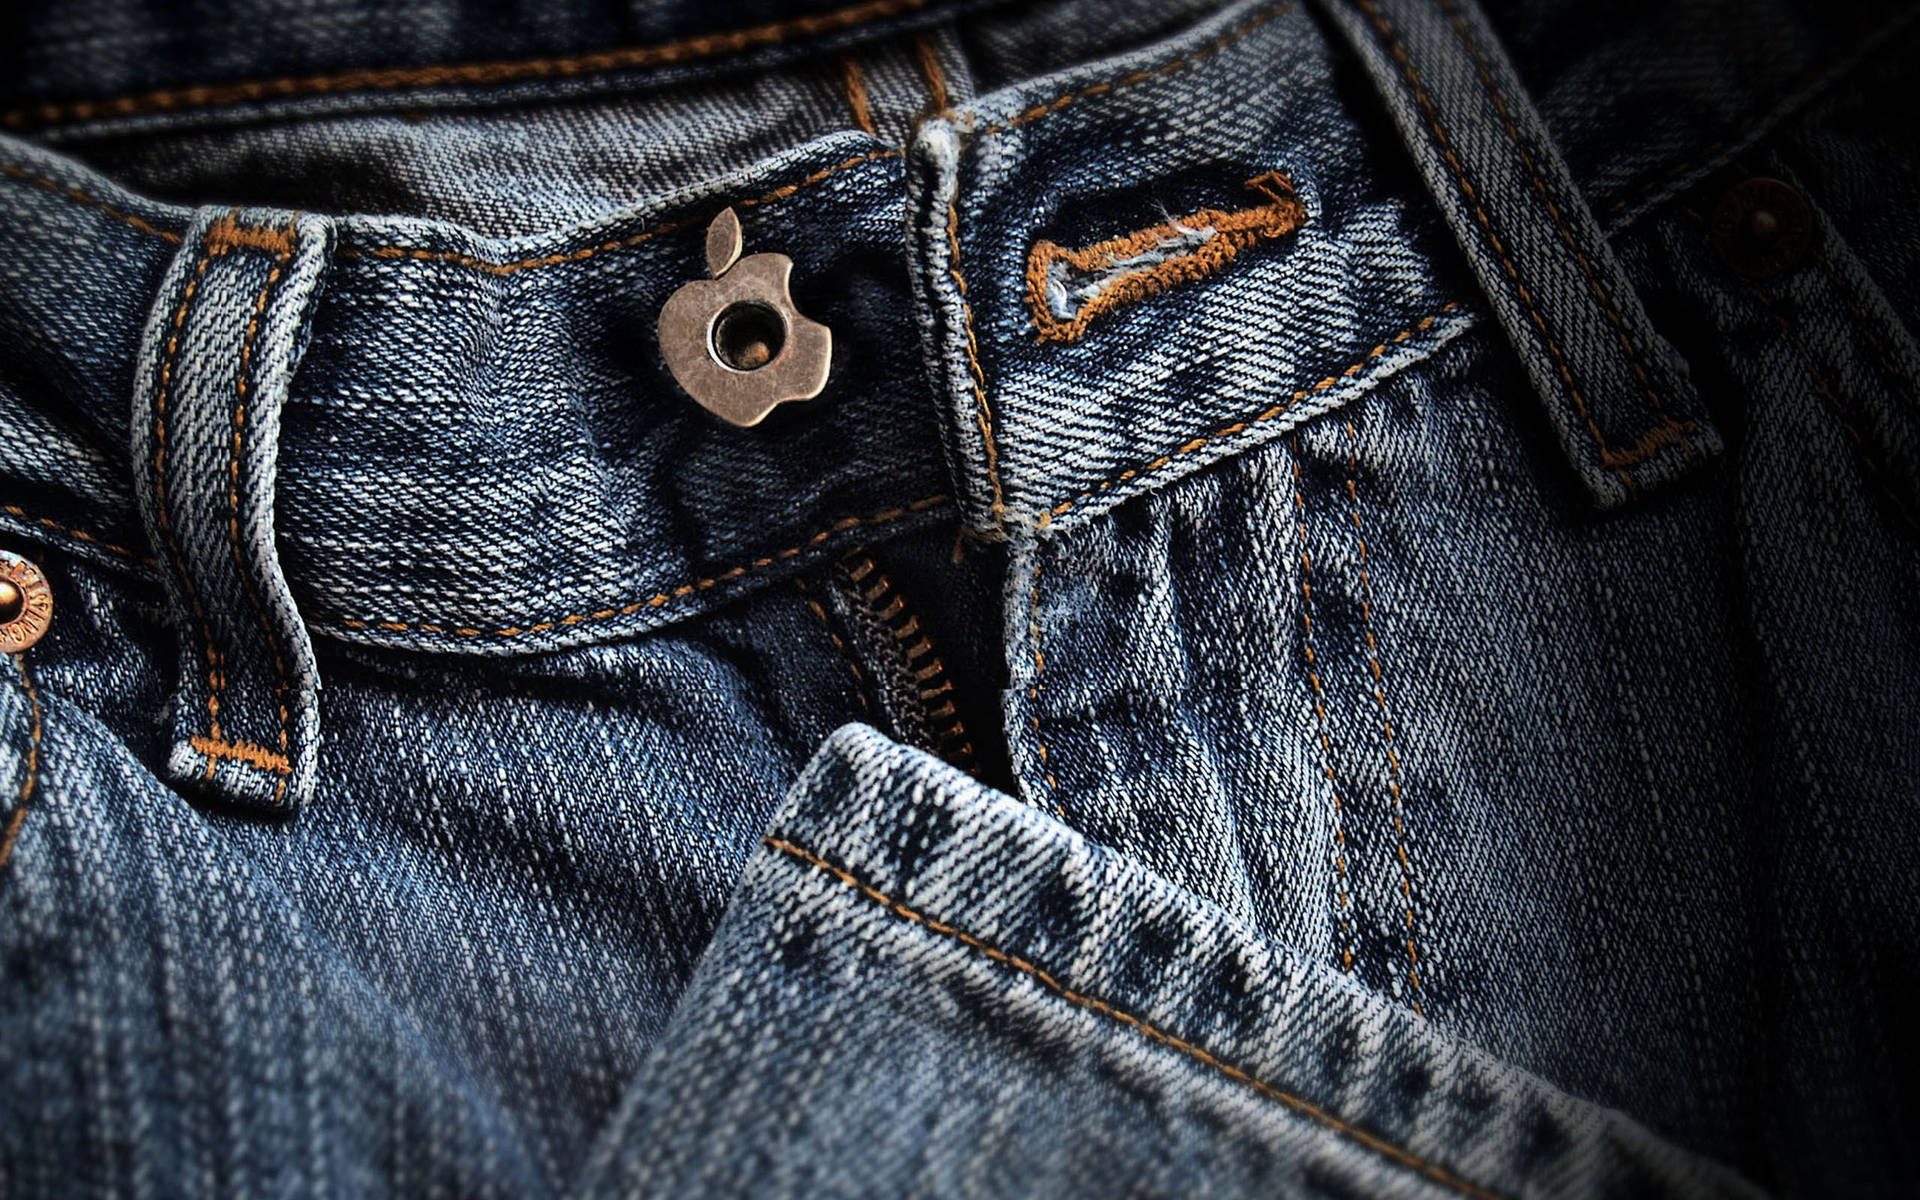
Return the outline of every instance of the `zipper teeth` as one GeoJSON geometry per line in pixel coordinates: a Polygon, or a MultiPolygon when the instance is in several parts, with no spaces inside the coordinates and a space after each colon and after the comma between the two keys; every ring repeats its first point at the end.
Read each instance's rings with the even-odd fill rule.
{"type": "Polygon", "coordinates": [[[955,701],[953,680],[903,596],[869,555],[857,550],[841,559],[841,566],[854,586],[853,590],[899,644],[925,716],[944,760],[978,777],[977,757],[955,701]]]}

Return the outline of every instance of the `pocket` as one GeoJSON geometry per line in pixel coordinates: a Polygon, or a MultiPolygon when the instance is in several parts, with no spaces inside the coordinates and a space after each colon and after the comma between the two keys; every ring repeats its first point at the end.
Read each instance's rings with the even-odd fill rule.
{"type": "Polygon", "coordinates": [[[1743,1180],[1654,1136],[1618,1112],[1578,1100],[1443,1033],[1325,966],[1307,961],[1125,857],[1094,845],[1042,813],[857,725],[829,738],[773,823],[687,993],[582,1177],[586,1194],[677,1194],[694,1188],[774,1194],[939,1194],[1712,1195],[1749,1193],[1743,1180]]]}

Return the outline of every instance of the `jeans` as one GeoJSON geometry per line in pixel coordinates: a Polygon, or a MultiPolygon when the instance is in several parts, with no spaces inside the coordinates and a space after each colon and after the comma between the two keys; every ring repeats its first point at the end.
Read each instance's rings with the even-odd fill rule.
{"type": "Polygon", "coordinates": [[[53,606],[46,634],[0,668],[0,1195],[1899,1195],[1915,1151],[1920,840],[1920,238],[1912,221],[1920,138],[1904,111],[1914,14],[1892,6],[1693,1],[1607,13],[1557,0],[760,4],[509,13],[342,0],[297,16],[236,0],[153,19],[144,6],[99,0],[19,20],[0,94],[0,560],[37,566],[53,606]],[[657,321],[669,294],[712,271],[704,233],[730,207],[748,252],[787,255],[795,307],[833,332],[826,389],[739,429],[696,405],[662,359],[657,321]]]}

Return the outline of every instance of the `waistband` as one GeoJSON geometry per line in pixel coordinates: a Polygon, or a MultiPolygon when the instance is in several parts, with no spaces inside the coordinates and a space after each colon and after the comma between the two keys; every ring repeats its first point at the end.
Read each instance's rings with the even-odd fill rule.
{"type": "MultiPolygon", "coordinates": [[[[208,664],[227,652],[257,662],[269,695],[299,694],[315,637],[454,653],[537,652],[627,635],[680,619],[856,544],[944,520],[989,537],[1043,538],[1339,405],[1468,328],[1489,305],[1518,341],[1531,336],[1484,237],[1444,219],[1405,170],[1409,145],[1431,188],[1456,187],[1375,110],[1419,110],[1418,90],[1392,83],[1393,42],[1366,47],[1371,4],[1330,12],[1258,0],[1126,55],[1030,80],[924,122],[904,150],[848,130],[587,225],[526,238],[486,238],[442,221],[168,206],[123,190],[39,142],[0,138],[0,215],[12,246],[0,279],[0,403],[13,436],[0,444],[1,526],[170,580],[180,611],[206,610],[208,664]],[[658,359],[654,322],[672,290],[703,275],[706,222],[728,205],[741,215],[747,249],[791,256],[797,306],[835,331],[828,392],[746,431],[719,424],[680,395],[658,359]],[[1364,85],[1341,38],[1380,71],[1364,85]]],[[[1730,6],[1680,5],[1586,38],[1509,14],[1470,18],[1528,153],[1467,164],[1518,181],[1509,197],[1480,189],[1496,216],[1536,202],[1524,171],[1539,168],[1558,210],[1585,214],[1572,244],[1582,260],[1605,255],[1605,236],[1764,130],[1887,32],[1871,14],[1843,28],[1777,4],[1740,7],[1740,35],[1706,42],[1738,63],[1694,96],[1698,22],[1732,19],[1730,6]]],[[[44,139],[352,105],[526,99],[530,89],[631,86],[630,71],[727,69],[814,38],[888,37],[903,22],[953,18],[949,7],[883,3],[790,11],[708,53],[661,51],[661,62],[593,59],[598,42],[468,28],[453,51],[527,48],[589,56],[555,76],[328,84],[265,96],[232,92],[299,39],[227,50],[189,86],[177,60],[93,73],[107,47],[200,36],[244,17],[239,5],[199,8],[211,26],[139,31],[103,4],[90,27],[33,22],[14,48],[9,122],[44,139]],[[129,87],[171,88],[176,99],[106,116],[71,81],[123,77],[129,87]]],[[[1439,55],[1424,89],[1444,115],[1478,88],[1472,54],[1432,25],[1400,47],[1439,55]]],[[[298,779],[304,717],[264,707],[247,745],[290,747],[271,774],[298,779]]],[[[359,34],[321,41],[309,80],[358,69],[359,34]]],[[[645,30],[680,39],[709,37],[697,6],[671,7],[645,30]]],[[[384,65],[452,51],[416,30],[379,52],[384,65]]],[[[1630,438],[1643,414],[1631,396],[1601,414],[1630,438]]],[[[375,6],[337,5],[328,29],[358,31],[375,6]]],[[[1456,155],[1497,129],[1454,133],[1456,155]]],[[[1409,29],[1423,15],[1396,3],[1388,18],[1409,29]]],[[[1572,262],[1548,233],[1539,261],[1572,262]]],[[[1579,440],[1572,410],[1554,416],[1579,440]]]]}

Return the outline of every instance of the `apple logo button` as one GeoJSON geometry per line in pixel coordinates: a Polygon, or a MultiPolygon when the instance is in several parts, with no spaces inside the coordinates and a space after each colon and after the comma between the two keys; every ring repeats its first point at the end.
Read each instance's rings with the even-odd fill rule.
{"type": "Polygon", "coordinates": [[[676,382],[697,402],[719,417],[741,428],[756,425],[778,404],[814,398],[824,389],[830,369],[832,345],[830,328],[799,313],[788,290],[793,263],[786,255],[762,252],[742,258],[743,238],[737,213],[730,207],[714,218],[707,231],[706,254],[710,278],[685,283],[671,295],[659,315],[658,336],[663,357],[676,382]]]}

